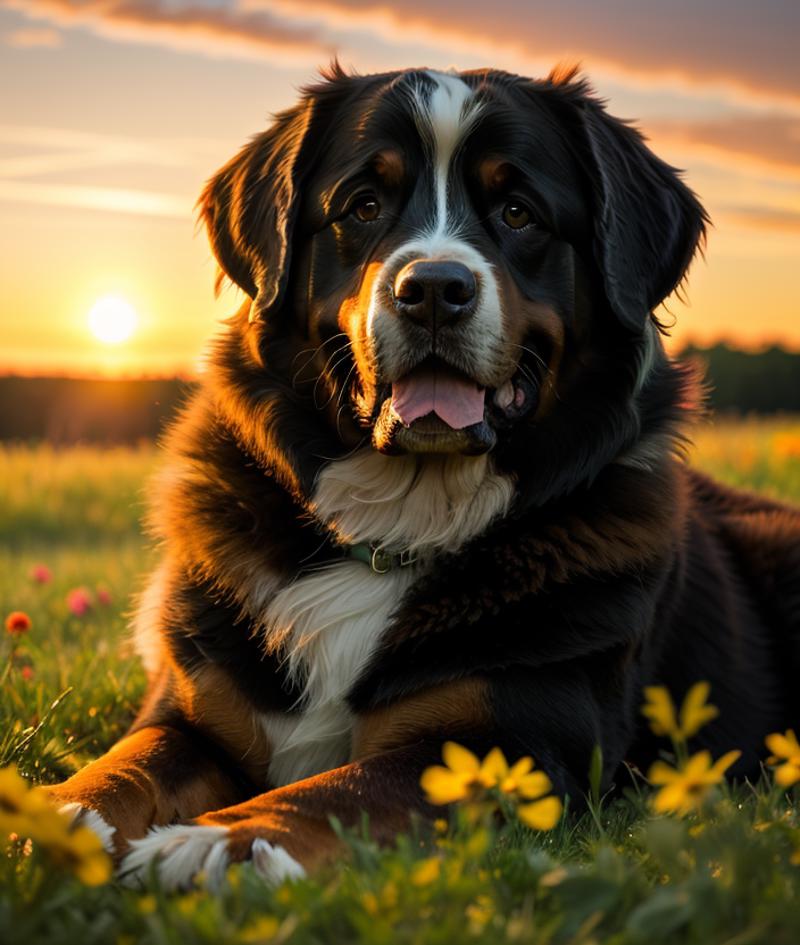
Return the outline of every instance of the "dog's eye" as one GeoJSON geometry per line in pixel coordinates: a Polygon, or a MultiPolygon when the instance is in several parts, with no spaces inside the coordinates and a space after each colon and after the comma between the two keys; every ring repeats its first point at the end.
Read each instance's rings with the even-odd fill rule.
{"type": "Polygon", "coordinates": [[[381,207],[374,195],[368,194],[360,197],[355,201],[351,208],[351,212],[356,218],[362,222],[374,222],[380,215],[381,207]]]}
{"type": "Polygon", "coordinates": [[[525,205],[515,201],[506,204],[502,213],[502,218],[505,224],[513,229],[521,229],[527,226],[531,222],[532,218],[531,213],[525,205]]]}

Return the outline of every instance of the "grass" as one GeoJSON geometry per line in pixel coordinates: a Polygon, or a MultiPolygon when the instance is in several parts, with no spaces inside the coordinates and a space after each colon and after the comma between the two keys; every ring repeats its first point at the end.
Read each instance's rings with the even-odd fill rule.
{"type": "MultiPolygon", "coordinates": [[[[255,942],[330,943],[565,943],[634,945],[664,942],[691,945],[795,945],[800,939],[800,822],[792,796],[781,793],[767,776],[757,787],[720,788],[701,811],[683,821],[648,813],[649,786],[633,778],[624,798],[595,803],[581,819],[567,815],[552,832],[536,834],[515,823],[468,823],[463,809],[445,834],[419,827],[390,850],[378,851],[362,835],[349,835],[350,860],[312,879],[270,890],[246,867],[231,870],[226,888],[217,897],[198,891],[167,897],[154,885],[138,892],[111,884],[83,887],[67,868],[52,865],[41,850],[0,861],[0,940],[11,945],[255,942]]],[[[126,730],[141,696],[145,680],[126,637],[126,613],[153,556],[139,533],[142,485],[158,459],[151,447],[102,451],[84,447],[61,452],[40,446],[0,449],[0,619],[14,609],[29,613],[33,627],[17,641],[3,634],[0,670],[0,767],[13,762],[25,776],[44,783],[60,779],[109,747],[126,730]],[[94,604],[83,617],[70,613],[65,596],[75,587],[84,587],[94,604]],[[39,584],[30,577],[36,564],[47,564],[53,580],[39,584]]],[[[800,502],[800,418],[723,421],[697,431],[691,460],[714,476],[800,502]]]]}

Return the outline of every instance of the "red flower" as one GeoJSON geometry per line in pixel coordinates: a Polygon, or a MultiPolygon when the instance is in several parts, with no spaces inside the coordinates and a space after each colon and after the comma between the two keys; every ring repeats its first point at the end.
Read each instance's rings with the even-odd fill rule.
{"type": "Polygon", "coordinates": [[[103,606],[107,606],[111,604],[112,598],[110,591],[105,586],[99,586],[96,591],[96,598],[98,603],[103,606]]]}
{"type": "Polygon", "coordinates": [[[20,670],[20,674],[22,678],[26,681],[31,681],[34,677],[34,672],[33,668],[29,665],[24,665],[20,670]]]}
{"type": "Polygon", "coordinates": [[[14,611],[7,616],[5,623],[6,630],[13,635],[21,635],[27,632],[31,629],[32,623],[29,616],[25,612],[19,611],[14,611]]]}
{"type": "Polygon", "coordinates": [[[84,587],[77,587],[68,592],[66,600],[69,609],[75,616],[83,616],[92,608],[92,598],[90,592],[84,587]]]}
{"type": "Polygon", "coordinates": [[[48,583],[52,578],[52,573],[46,565],[40,563],[34,566],[31,570],[31,578],[38,583],[48,583]]]}

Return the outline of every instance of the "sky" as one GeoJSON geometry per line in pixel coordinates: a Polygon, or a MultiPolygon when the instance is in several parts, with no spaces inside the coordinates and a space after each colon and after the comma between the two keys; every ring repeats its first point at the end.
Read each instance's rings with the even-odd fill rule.
{"type": "Polygon", "coordinates": [[[614,115],[635,120],[658,155],[685,171],[685,179],[701,198],[713,220],[705,257],[694,262],[684,300],[668,300],[673,346],[724,340],[753,349],[777,342],[800,350],[800,59],[800,3],[774,0],[557,0],[409,0],[403,4],[365,0],[0,0],[0,372],[89,374],[191,374],[201,369],[208,340],[241,301],[233,288],[214,299],[215,264],[192,208],[205,180],[297,93],[335,53],[346,67],[366,72],[413,66],[472,68],[490,65],[532,76],[545,76],[556,62],[578,62],[614,115]],[[120,298],[136,311],[136,327],[128,340],[110,345],[91,334],[88,315],[98,298],[120,298]]]}

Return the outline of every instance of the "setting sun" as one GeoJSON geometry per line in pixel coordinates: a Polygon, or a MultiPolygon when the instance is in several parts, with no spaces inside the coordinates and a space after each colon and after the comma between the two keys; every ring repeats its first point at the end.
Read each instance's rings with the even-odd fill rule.
{"type": "Polygon", "coordinates": [[[128,339],[135,330],[137,323],[137,314],[132,305],[124,299],[113,296],[107,296],[100,299],[93,305],[88,314],[88,321],[91,332],[99,340],[108,344],[118,344],[128,339]]]}

